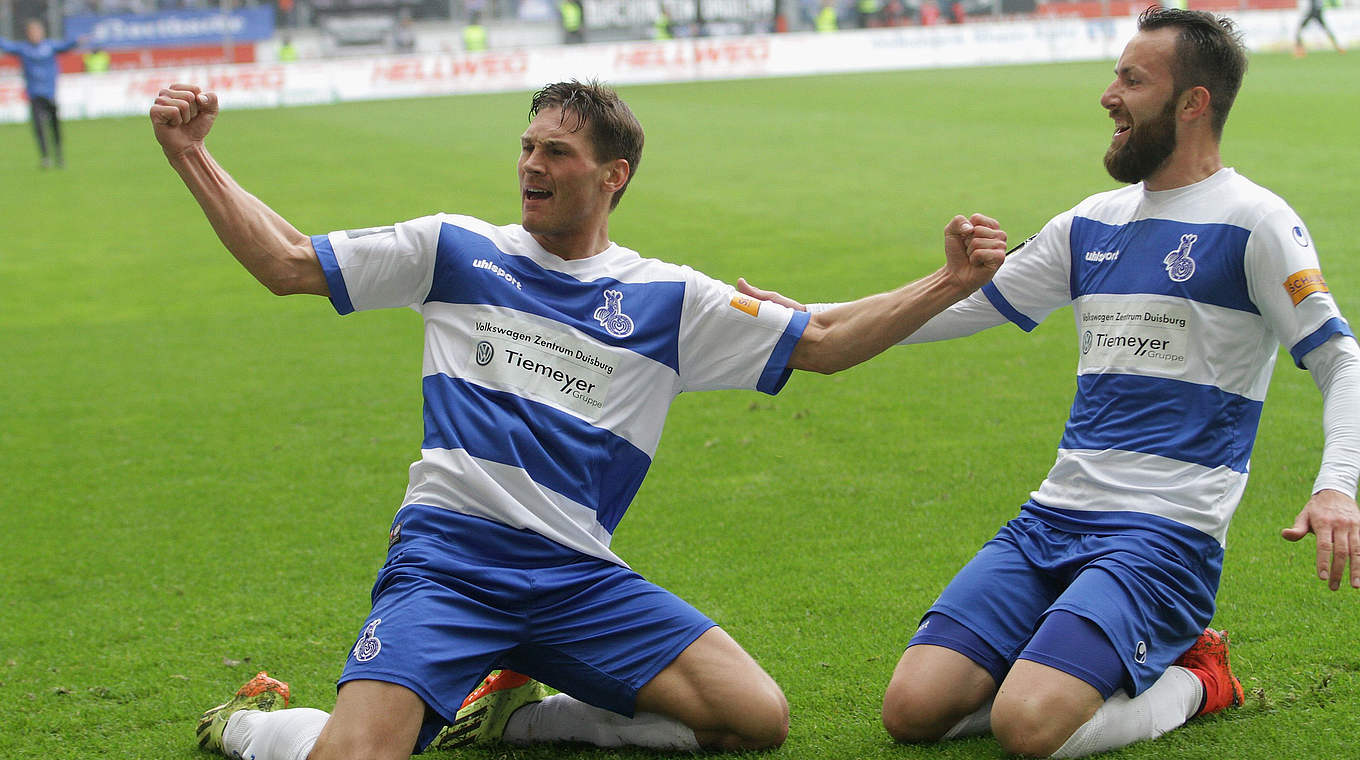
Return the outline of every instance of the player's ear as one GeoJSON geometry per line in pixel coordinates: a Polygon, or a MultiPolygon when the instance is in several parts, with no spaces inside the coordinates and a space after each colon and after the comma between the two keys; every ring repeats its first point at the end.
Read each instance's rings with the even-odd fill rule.
{"type": "Polygon", "coordinates": [[[617,191],[626,184],[631,174],[631,167],[626,159],[618,158],[606,163],[603,181],[604,189],[611,194],[617,191]]]}
{"type": "Polygon", "coordinates": [[[1180,95],[1178,109],[1181,118],[1188,121],[1207,117],[1210,112],[1211,96],[1209,90],[1203,86],[1195,86],[1189,88],[1180,95]]]}

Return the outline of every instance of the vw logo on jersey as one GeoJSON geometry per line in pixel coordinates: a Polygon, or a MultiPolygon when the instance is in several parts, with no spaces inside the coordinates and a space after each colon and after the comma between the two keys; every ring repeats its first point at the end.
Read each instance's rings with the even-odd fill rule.
{"type": "Polygon", "coordinates": [[[381,649],[381,642],[375,635],[376,627],[382,622],[379,617],[368,624],[355,646],[353,651],[353,655],[357,661],[362,663],[371,661],[378,655],[381,649]]]}
{"type": "Polygon", "coordinates": [[[1088,353],[1093,343],[1093,333],[1089,330],[1084,332],[1081,343],[1081,353],[1084,355],[1088,353]]]}
{"type": "Polygon", "coordinates": [[[1136,645],[1135,649],[1134,658],[1135,662],[1141,664],[1145,663],[1148,651],[1146,643],[1140,640],[1136,645]]]}
{"type": "Polygon", "coordinates": [[[634,330],[634,322],[630,317],[623,313],[621,304],[623,297],[623,293],[615,290],[606,290],[603,294],[605,301],[605,305],[597,308],[592,316],[610,335],[619,338],[630,336],[634,330]]]}
{"type": "Polygon", "coordinates": [[[1191,248],[1199,237],[1193,233],[1188,233],[1181,236],[1180,244],[1178,248],[1168,253],[1164,260],[1165,267],[1171,280],[1178,283],[1186,281],[1192,277],[1195,271],[1195,261],[1190,258],[1191,248]]]}
{"type": "Polygon", "coordinates": [[[1309,247],[1309,241],[1306,232],[1300,225],[1297,225],[1292,228],[1292,237],[1295,242],[1302,247],[1309,247]]]}
{"type": "Polygon", "coordinates": [[[494,357],[495,351],[493,346],[488,342],[483,340],[478,342],[476,347],[475,360],[479,366],[484,366],[490,363],[494,357]]]}

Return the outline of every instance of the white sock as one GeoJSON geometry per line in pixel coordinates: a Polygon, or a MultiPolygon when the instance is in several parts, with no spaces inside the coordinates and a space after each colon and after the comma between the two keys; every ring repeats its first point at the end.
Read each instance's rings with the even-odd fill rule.
{"type": "Polygon", "coordinates": [[[306,760],[329,717],[327,712],[310,708],[293,708],[270,712],[251,710],[241,710],[231,716],[223,732],[223,747],[228,757],[246,758],[250,760],[306,760]]]}
{"type": "Polygon", "coordinates": [[[633,746],[659,750],[697,751],[701,748],[692,729],[677,720],[654,713],[638,713],[632,718],[589,705],[565,694],[557,694],[518,709],[508,720],[503,738],[507,743],[523,745],[545,742],[578,742],[603,747],[633,746]]]}
{"type": "Polygon", "coordinates": [[[963,738],[985,735],[991,733],[990,712],[994,701],[989,699],[982,707],[962,719],[944,734],[943,740],[963,738]]]}
{"type": "Polygon", "coordinates": [[[1056,758],[1075,758],[1122,747],[1140,740],[1155,738],[1183,724],[1198,711],[1203,693],[1203,687],[1198,677],[1184,667],[1172,666],[1150,687],[1136,698],[1130,698],[1122,689],[1111,696],[1088,722],[1084,724],[1052,755],[1056,758]]]}

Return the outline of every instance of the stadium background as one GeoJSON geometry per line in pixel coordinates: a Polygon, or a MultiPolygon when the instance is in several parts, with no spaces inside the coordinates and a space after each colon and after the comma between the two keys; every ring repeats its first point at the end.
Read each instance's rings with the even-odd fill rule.
{"type": "MultiPolygon", "coordinates": [[[[141,94],[128,114],[69,121],[65,171],[40,171],[27,123],[0,124],[0,674],[0,758],[202,758],[189,737],[194,717],[260,668],[291,681],[297,705],[329,708],[341,657],[354,640],[420,426],[418,317],[405,309],[338,319],[321,299],[273,299],[225,253],[151,138],[141,94]]],[[[880,692],[914,617],[1044,476],[1072,394],[1071,316],[1057,313],[1027,337],[1003,328],[962,341],[895,351],[837,377],[797,376],[777,398],[742,393],[688,394],[676,403],[653,469],[614,544],[623,557],[721,622],[786,689],[794,729],[777,758],[953,760],[1001,755],[990,738],[923,748],[893,746],[877,723],[880,692]]],[[[803,298],[843,299],[883,289],[937,266],[940,228],[952,212],[988,211],[1021,238],[1086,194],[1113,186],[1099,163],[1111,126],[1099,103],[1128,16],[1045,20],[1023,17],[948,26],[684,38],[599,40],[571,50],[629,52],[619,60],[646,73],[718,68],[712,81],[626,84],[623,92],[648,127],[647,162],[610,228],[619,242],[733,282],[739,275],[803,298]],[[839,52],[819,65],[931,57],[893,69],[786,77],[732,66],[807,41],[839,52]],[[1090,60],[965,67],[968,38],[1014,54],[1050,54],[1100,41],[1090,60]]],[[[1111,756],[1138,759],[1347,757],[1360,742],[1360,673],[1354,592],[1329,593],[1311,572],[1312,547],[1278,539],[1311,484],[1320,445],[1318,392],[1284,355],[1276,372],[1253,460],[1253,478],[1231,532],[1216,626],[1230,630],[1248,705],[1111,756]]],[[[211,148],[240,181],[308,232],[388,223],[438,209],[515,220],[513,163],[531,85],[456,97],[410,97],[268,108],[266,73],[284,66],[266,57],[256,62],[108,72],[145,81],[212,75],[235,94],[211,148]]],[[[1344,314],[1360,315],[1360,269],[1351,232],[1360,180],[1358,57],[1330,55],[1316,30],[1308,38],[1318,53],[1296,60],[1287,51],[1298,10],[1265,10],[1277,42],[1259,48],[1225,136],[1225,161],[1287,198],[1307,221],[1344,314]]],[[[288,67],[371,65],[402,72],[487,72],[507,51],[320,54],[288,67]]],[[[549,749],[463,752],[470,758],[653,758],[657,755],[549,749]]],[[[555,40],[518,49],[553,63],[571,55],[555,40]]],[[[422,20],[420,33],[458,40],[459,25],[422,20]]]]}
{"type": "MultiPolygon", "coordinates": [[[[283,0],[276,4],[167,0],[0,0],[0,34],[21,39],[25,18],[46,18],[52,37],[86,35],[90,49],[60,55],[63,76],[58,101],[65,119],[136,114],[167,80],[204,82],[221,94],[226,107],[294,105],[396,97],[525,90],[568,75],[625,84],[989,64],[1091,60],[1114,56],[1132,29],[1132,18],[1145,4],[1137,0],[890,0],[868,19],[858,13],[858,0],[826,0],[836,20],[836,34],[816,32],[821,0],[584,0],[582,45],[563,45],[565,38],[555,0],[283,0]],[[475,21],[485,28],[485,50],[468,51],[464,30],[475,21]],[[108,53],[107,71],[86,74],[88,52],[97,49],[108,53]],[[664,7],[671,20],[667,39],[660,39],[656,20],[664,7]]],[[[1252,51],[1291,49],[1303,0],[1190,0],[1188,6],[1234,13],[1252,51]]],[[[0,57],[0,122],[28,119],[16,58],[0,57]]],[[[1345,46],[1360,38],[1360,0],[1327,0],[1337,5],[1326,18],[1345,46]]],[[[1323,41],[1316,27],[1306,34],[1311,45],[1323,41]]]]}

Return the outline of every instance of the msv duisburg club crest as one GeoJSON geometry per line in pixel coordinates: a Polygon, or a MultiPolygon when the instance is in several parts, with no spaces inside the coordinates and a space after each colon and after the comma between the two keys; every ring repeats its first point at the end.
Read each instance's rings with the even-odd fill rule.
{"type": "Polygon", "coordinates": [[[1190,257],[1191,249],[1199,237],[1193,233],[1186,233],[1181,236],[1180,244],[1178,248],[1168,253],[1164,260],[1165,265],[1169,278],[1176,283],[1185,282],[1193,276],[1196,266],[1194,260],[1190,257]]]}
{"type": "Polygon", "coordinates": [[[605,304],[595,310],[593,317],[611,336],[622,338],[630,336],[634,329],[634,323],[632,319],[622,312],[622,305],[623,293],[616,290],[607,290],[603,293],[605,304]]]}
{"type": "Polygon", "coordinates": [[[368,624],[354,647],[353,656],[359,662],[368,662],[374,659],[381,649],[381,642],[376,635],[376,628],[383,621],[378,617],[368,624]]]}

